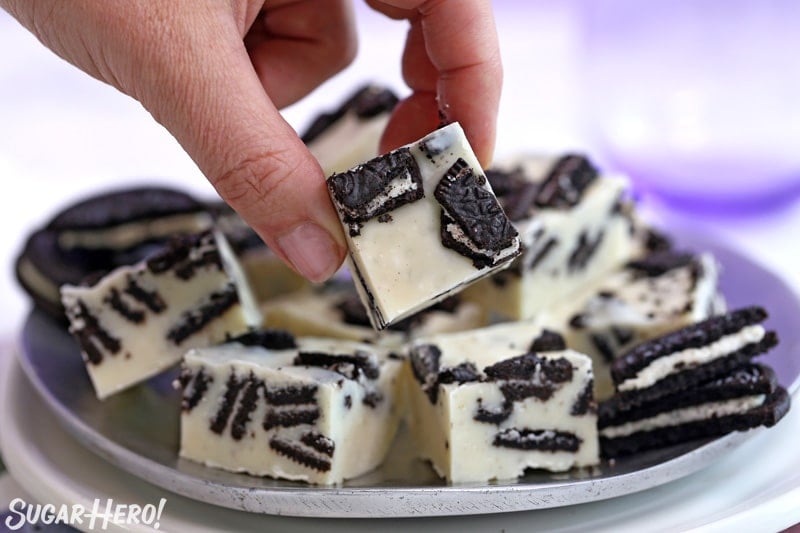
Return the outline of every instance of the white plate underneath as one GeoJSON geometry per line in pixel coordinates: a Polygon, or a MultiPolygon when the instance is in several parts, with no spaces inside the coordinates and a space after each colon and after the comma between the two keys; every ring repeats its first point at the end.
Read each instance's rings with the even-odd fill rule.
{"type": "MultiPolygon", "coordinates": [[[[0,445],[10,471],[19,484],[41,503],[91,506],[96,498],[113,498],[117,503],[142,505],[167,499],[159,524],[160,531],[264,531],[341,533],[379,530],[385,533],[405,532],[409,530],[464,533],[494,531],[557,531],[561,532],[606,531],[685,531],[700,527],[704,532],[753,531],[778,531],[800,522],[800,455],[795,452],[800,433],[800,409],[794,409],[773,429],[758,432],[740,446],[701,471],[673,482],[627,496],[574,506],[489,515],[395,519],[350,519],[298,518],[266,515],[237,511],[193,500],[167,491],[119,469],[86,449],[65,432],[28,382],[17,361],[11,359],[6,382],[0,384],[0,445]]],[[[145,527],[128,526],[127,531],[149,530],[145,527]]],[[[108,531],[124,530],[111,524],[108,531]]]]}
{"type": "MultiPolygon", "coordinates": [[[[604,462],[592,471],[576,470],[561,474],[534,471],[517,480],[490,484],[447,485],[437,478],[427,464],[414,460],[400,438],[381,469],[338,487],[320,487],[217,470],[178,457],[179,397],[171,385],[172,375],[161,376],[100,403],[94,395],[74,341],[64,329],[41,313],[33,312],[23,326],[20,361],[34,388],[65,429],[87,448],[124,470],[163,488],[194,499],[239,510],[271,514],[313,517],[404,517],[473,515],[552,508],[606,500],[663,485],[708,467],[749,440],[774,430],[759,429],[708,441],[689,443],[626,457],[611,464],[604,462]]],[[[800,331],[794,322],[800,314],[799,300],[780,280],[751,261],[731,251],[706,243],[693,248],[712,250],[724,267],[722,289],[732,308],[761,302],[772,314],[766,325],[778,331],[782,344],[761,359],[774,367],[784,387],[797,383],[800,372],[800,331]]]]}

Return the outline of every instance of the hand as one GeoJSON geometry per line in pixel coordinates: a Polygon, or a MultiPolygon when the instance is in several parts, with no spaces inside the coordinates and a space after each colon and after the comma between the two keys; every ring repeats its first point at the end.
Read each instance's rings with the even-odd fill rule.
{"type": "MultiPolygon", "coordinates": [[[[344,237],[327,192],[322,169],[278,110],[301,98],[350,63],[356,54],[356,37],[350,0],[162,0],[110,2],[91,0],[0,0],[0,4],[57,54],[97,78],[138,100],[153,117],[173,134],[219,193],[287,264],[312,281],[324,281],[338,269],[346,252],[344,237]]],[[[386,150],[420,137],[438,126],[440,109],[447,121],[460,121],[484,165],[491,159],[501,80],[499,53],[489,0],[435,1],[410,0],[368,1],[372,7],[392,17],[410,19],[411,26],[403,59],[403,75],[414,93],[398,105],[381,143],[386,150]]]]}

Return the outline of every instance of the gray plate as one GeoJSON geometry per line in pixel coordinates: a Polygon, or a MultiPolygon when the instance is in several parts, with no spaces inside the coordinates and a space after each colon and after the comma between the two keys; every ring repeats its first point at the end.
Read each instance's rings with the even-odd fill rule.
{"type": "MultiPolygon", "coordinates": [[[[171,385],[176,373],[170,372],[101,402],[95,396],[77,347],[67,330],[36,310],[27,319],[22,332],[22,364],[33,385],[69,433],[89,449],[119,467],[165,489],[211,504],[258,513],[316,517],[392,517],[465,515],[518,511],[571,505],[610,498],[654,487],[696,472],[765,429],[730,434],[724,437],[666,448],[602,464],[590,470],[576,470],[562,474],[534,471],[515,481],[492,484],[447,484],[438,479],[427,464],[412,458],[404,431],[397,439],[385,465],[378,470],[338,487],[321,487],[216,470],[178,457],[179,397],[171,385]]],[[[782,384],[794,390],[800,382],[800,331],[795,322],[800,313],[800,301],[781,280],[741,255],[713,244],[692,240],[691,249],[712,251],[723,265],[722,288],[731,308],[760,303],[772,314],[765,325],[777,331],[782,342],[777,348],[760,359],[775,369],[782,384]]]]}

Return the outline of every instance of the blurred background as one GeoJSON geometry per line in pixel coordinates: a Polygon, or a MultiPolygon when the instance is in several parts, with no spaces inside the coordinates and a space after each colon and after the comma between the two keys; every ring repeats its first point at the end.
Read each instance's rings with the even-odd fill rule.
{"type": "MultiPolygon", "coordinates": [[[[792,57],[800,47],[800,32],[796,32],[800,3],[787,0],[756,1],[576,0],[496,0],[494,4],[505,70],[497,149],[497,158],[528,152],[580,151],[589,154],[603,169],[630,174],[643,209],[655,224],[707,233],[775,271],[796,288],[800,287],[800,252],[793,250],[800,221],[800,73],[792,57]]],[[[0,334],[15,332],[29,305],[13,278],[13,262],[27,234],[69,202],[107,187],[145,181],[172,184],[210,197],[214,192],[182,149],[137,103],[57,58],[4,12],[0,11],[0,175],[6,193],[0,195],[1,318],[0,334]]],[[[361,47],[351,67],[284,112],[288,121],[301,131],[317,113],[336,107],[355,88],[368,80],[384,84],[405,95],[399,64],[407,24],[382,17],[356,1],[361,47]]]]}

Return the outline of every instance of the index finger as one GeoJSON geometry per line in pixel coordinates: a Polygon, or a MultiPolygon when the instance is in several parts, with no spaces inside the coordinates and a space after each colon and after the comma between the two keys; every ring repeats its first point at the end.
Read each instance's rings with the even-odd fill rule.
{"type": "Polygon", "coordinates": [[[491,161],[495,141],[497,116],[502,86],[502,66],[497,35],[490,0],[367,0],[373,8],[393,18],[404,18],[410,20],[411,26],[404,53],[403,74],[408,85],[414,92],[405,106],[401,104],[387,129],[385,142],[397,145],[412,141],[429,132],[419,129],[430,125],[430,116],[421,118],[417,116],[425,106],[439,106],[433,112],[439,111],[445,120],[460,122],[482,164],[487,166],[491,161]]]}

